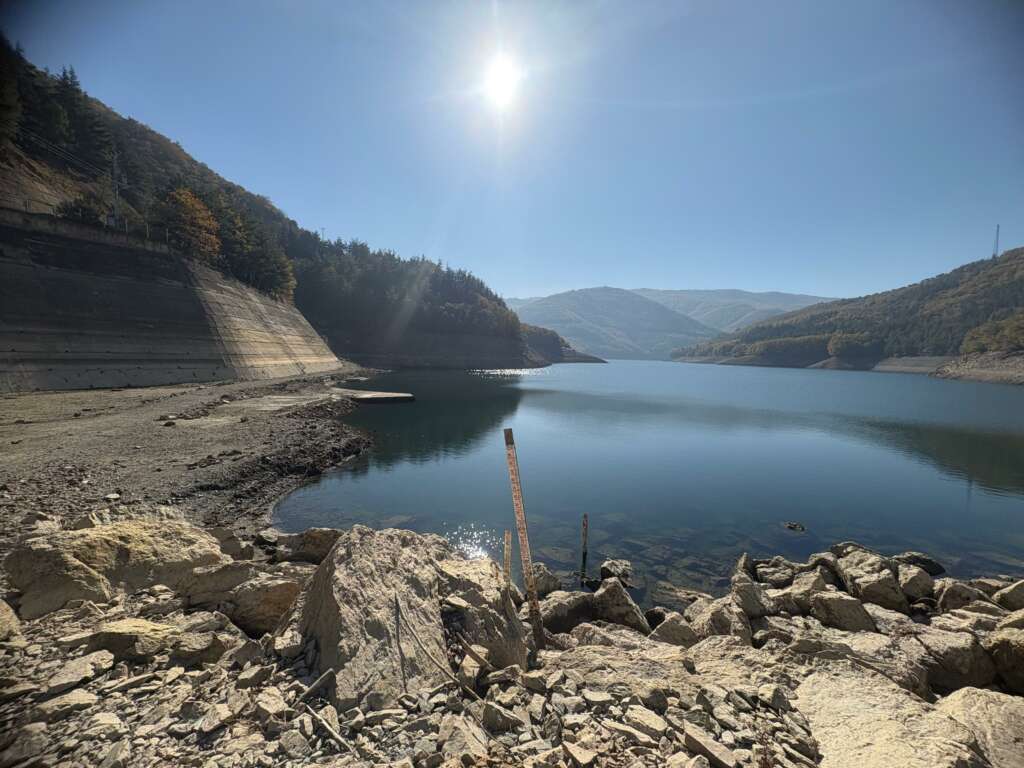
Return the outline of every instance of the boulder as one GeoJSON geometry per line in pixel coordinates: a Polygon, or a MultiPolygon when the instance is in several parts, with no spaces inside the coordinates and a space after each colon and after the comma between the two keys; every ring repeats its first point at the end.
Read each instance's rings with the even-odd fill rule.
{"type": "Polygon", "coordinates": [[[36,618],[63,607],[67,602],[77,599],[106,603],[121,586],[131,592],[157,583],[176,589],[185,582],[194,568],[228,561],[214,537],[191,525],[175,520],[131,519],[81,530],[65,530],[45,536],[21,540],[3,562],[11,584],[22,593],[20,607],[22,618],[36,618]]]}
{"type": "Polygon", "coordinates": [[[795,707],[807,721],[822,753],[821,768],[976,768],[987,768],[987,762],[978,752],[974,735],[969,729],[882,675],[857,665],[833,664],[823,668],[817,668],[803,679],[796,690],[795,707]]]}
{"type": "Polygon", "coordinates": [[[229,616],[234,623],[252,637],[259,637],[266,633],[272,633],[292,606],[301,591],[304,581],[297,579],[263,573],[231,589],[229,616]]]}
{"type": "Polygon", "coordinates": [[[66,663],[63,667],[50,677],[46,684],[46,695],[53,695],[76,687],[111,669],[114,663],[114,655],[103,649],[72,660],[66,663]]]}
{"type": "Polygon", "coordinates": [[[1024,609],[1014,611],[1014,612],[1000,619],[997,624],[996,629],[1024,629],[1024,609]]]}
{"type": "Polygon", "coordinates": [[[1024,696],[1024,629],[1005,628],[1000,629],[986,637],[983,641],[983,646],[990,655],[995,665],[997,672],[1009,690],[1014,693],[1024,696]]]}
{"type": "Polygon", "coordinates": [[[532,566],[535,586],[537,591],[538,597],[543,597],[554,591],[562,589],[561,581],[544,563],[534,562],[532,566]]]}
{"type": "Polygon", "coordinates": [[[772,588],[781,589],[790,585],[799,566],[777,555],[766,562],[759,562],[754,568],[754,574],[756,581],[768,584],[772,588]]]}
{"type": "Polygon", "coordinates": [[[982,753],[986,757],[993,768],[1018,768],[1024,760],[1024,698],[1008,695],[1000,692],[970,687],[965,687],[936,703],[937,710],[951,717],[972,732],[982,753]]]}
{"type": "Polygon", "coordinates": [[[863,601],[877,604],[887,608],[905,613],[909,613],[909,603],[901,590],[896,575],[896,569],[890,561],[871,551],[851,545],[846,548],[846,554],[838,556],[837,567],[849,594],[863,601]]]}
{"type": "Polygon", "coordinates": [[[75,689],[44,701],[37,705],[33,713],[33,719],[51,723],[65,719],[76,712],[94,706],[100,699],[95,694],[79,689],[75,689]]]}
{"type": "Polygon", "coordinates": [[[876,628],[874,622],[860,601],[849,595],[839,592],[820,592],[813,595],[810,614],[827,626],[847,631],[861,631],[874,632],[876,628]]]}
{"type": "Polygon", "coordinates": [[[712,599],[711,595],[706,593],[679,587],[667,581],[662,580],[656,582],[650,589],[647,596],[648,601],[655,605],[683,613],[688,607],[699,599],[712,599]]]}
{"type": "Polygon", "coordinates": [[[666,614],[663,621],[655,628],[649,636],[651,640],[686,647],[692,646],[700,639],[681,614],[673,611],[666,614]]]}
{"type": "Polygon", "coordinates": [[[975,601],[989,601],[988,597],[983,591],[959,581],[947,578],[935,581],[935,592],[937,599],[937,605],[939,613],[944,613],[961,608],[975,601]]]}
{"type": "Polygon", "coordinates": [[[452,765],[472,765],[488,756],[487,733],[468,717],[450,713],[445,715],[441,722],[438,734],[438,740],[441,746],[441,751],[444,756],[455,761],[452,765]]]}
{"type": "Polygon", "coordinates": [[[910,602],[916,602],[922,598],[931,596],[934,589],[934,580],[928,572],[918,566],[901,563],[898,566],[898,578],[900,589],[910,602]]]}
{"type": "Polygon", "coordinates": [[[195,666],[216,663],[227,653],[240,645],[242,641],[236,636],[226,632],[206,631],[208,632],[185,632],[175,638],[170,650],[170,658],[172,662],[186,666],[195,666]]]}
{"type": "Polygon", "coordinates": [[[468,560],[449,559],[439,563],[440,591],[445,596],[457,596],[458,600],[448,602],[455,608],[445,608],[455,614],[452,618],[459,631],[472,643],[487,648],[489,662],[499,669],[515,665],[526,669],[528,649],[523,625],[516,613],[515,607],[503,589],[503,577],[496,563],[487,557],[468,560]]]}
{"type": "Polygon", "coordinates": [[[766,592],[765,588],[751,579],[746,573],[736,571],[731,578],[731,597],[738,607],[750,618],[758,618],[773,614],[778,612],[775,602],[766,592]]]}
{"type": "Polygon", "coordinates": [[[626,649],[644,648],[648,640],[632,629],[620,625],[601,621],[593,623],[587,622],[578,625],[572,629],[569,635],[578,645],[600,645],[616,647],[626,649]]]}
{"type": "Polygon", "coordinates": [[[404,691],[430,688],[449,679],[430,657],[444,663],[446,653],[441,620],[438,563],[455,556],[449,544],[440,537],[390,529],[378,531],[358,525],[342,533],[305,588],[301,606],[291,624],[279,630],[282,637],[294,631],[317,644],[320,672],[333,667],[337,682],[332,691],[332,702],[341,712],[357,704],[371,687],[382,696],[382,707],[395,702],[404,691]],[[409,627],[419,641],[410,636],[409,627]],[[399,610],[404,621],[399,623],[399,610]]]}
{"type": "Polygon", "coordinates": [[[1013,611],[1024,609],[1024,580],[1020,580],[1011,585],[999,590],[992,595],[992,600],[997,604],[1006,610],[1013,611]]]}
{"type": "Polygon", "coordinates": [[[688,722],[684,724],[683,742],[687,750],[699,757],[703,757],[713,768],[739,768],[740,762],[732,751],[717,741],[711,734],[694,724],[688,722]]]}
{"type": "Polygon", "coordinates": [[[217,608],[229,601],[231,590],[257,575],[256,567],[253,563],[242,561],[231,561],[194,569],[177,591],[186,599],[190,607],[217,608]]]}
{"type": "Polygon", "coordinates": [[[930,576],[935,577],[939,576],[945,572],[944,567],[931,557],[923,553],[910,551],[895,556],[891,559],[898,564],[905,564],[919,567],[926,571],[930,576]]]}
{"type": "Polygon", "coordinates": [[[826,577],[832,574],[822,566],[817,566],[813,569],[799,573],[794,576],[792,585],[782,592],[794,603],[800,613],[805,615],[810,613],[813,596],[819,592],[825,592],[830,584],[826,577]]]}
{"type": "Polygon", "coordinates": [[[111,652],[116,660],[127,660],[140,661],[150,659],[167,648],[172,638],[177,632],[176,627],[135,618],[128,618],[101,624],[95,632],[91,633],[86,642],[89,650],[105,650],[111,652]]]}
{"type": "Polygon", "coordinates": [[[751,644],[752,634],[750,624],[746,614],[738,608],[731,598],[726,597],[704,603],[700,608],[693,611],[689,623],[697,637],[702,639],[716,635],[730,635],[739,638],[746,644],[751,644]]]}
{"type": "Polygon", "coordinates": [[[944,631],[933,627],[914,625],[908,630],[927,651],[919,660],[926,670],[929,685],[936,693],[947,693],[966,686],[981,687],[989,685],[995,680],[996,670],[992,660],[972,632],[944,631]]]}
{"type": "MultiPolygon", "coordinates": [[[[541,616],[545,628],[549,631],[555,633],[569,632],[574,627],[583,622],[595,619],[594,597],[593,593],[556,590],[545,597],[540,603],[541,616]]],[[[528,616],[528,606],[524,604],[519,616],[525,620],[528,616]]]]}
{"type": "Polygon", "coordinates": [[[0,641],[4,641],[19,635],[21,631],[20,622],[15,612],[5,600],[0,599],[0,641]]]}
{"type": "Polygon", "coordinates": [[[600,567],[600,576],[601,580],[616,578],[628,584],[632,574],[632,565],[629,560],[621,559],[610,559],[603,561],[600,567]]]}
{"type": "Polygon", "coordinates": [[[646,619],[621,582],[617,577],[604,580],[593,596],[594,613],[597,618],[631,628],[645,635],[650,634],[651,629],[646,619]]]}
{"type": "Polygon", "coordinates": [[[276,547],[273,558],[277,561],[295,561],[312,563],[318,565],[324,560],[338,539],[345,533],[339,529],[325,528],[309,528],[299,533],[291,534],[283,534],[277,533],[275,541],[276,547]]]}
{"type": "Polygon", "coordinates": [[[9,742],[9,746],[0,753],[0,766],[5,767],[19,765],[46,765],[46,762],[39,762],[34,760],[47,749],[50,739],[45,722],[34,722],[22,726],[9,735],[5,735],[1,743],[9,742]]]}

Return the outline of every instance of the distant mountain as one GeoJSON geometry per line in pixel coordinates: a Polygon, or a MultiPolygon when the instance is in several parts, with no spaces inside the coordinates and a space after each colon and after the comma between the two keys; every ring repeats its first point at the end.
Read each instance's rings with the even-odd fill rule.
{"type": "Polygon", "coordinates": [[[751,292],[733,289],[709,290],[667,290],[635,288],[635,293],[657,302],[675,311],[688,316],[707,326],[724,331],[734,331],[772,317],[822,302],[834,301],[833,298],[777,292],[751,292]]]}
{"type": "Polygon", "coordinates": [[[754,324],[735,333],[679,351],[677,357],[717,358],[729,362],[800,367],[817,364],[832,367],[870,367],[883,357],[948,356],[962,353],[1007,352],[1024,349],[1024,323],[1021,312],[1024,307],[1024,247],[1004,252],[1001,256],[977,261],[919,283],[868,296],[819,304],[754,324]]]}
{"type": "Polygon", "coordinates": [[[674,348],[695,344],[716,336],[717,331],[634,292],[618,288],[601,287],[571,291],[535,299],[506,301],[509,306],[516,311],[522,322],[549,328],[560,334],[579,351],[606,358],[649,359],[667,359],[674,348]]]}

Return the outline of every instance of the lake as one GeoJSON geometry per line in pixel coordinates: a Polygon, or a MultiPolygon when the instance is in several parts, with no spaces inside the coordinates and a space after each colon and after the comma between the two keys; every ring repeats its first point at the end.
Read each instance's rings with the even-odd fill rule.
{"type": "Polygon", "coordinates": [[[345,527],[355,523],[445,534],[468,553],[487,552],[499,560],[504,529],[515,530],[502,428],[515,430],[533,557],[566,574],[578,567],[581,515],[589,514],[590,569],[609,556],[633,560],[641,598],[660,580],[720,593],[740,552],[802,559],[840,540],[856,540],[888,554],[914,548],[935,555],[953,575],[1024,574],[1024,388],[938,379],[915,375],[703,365],[642,361],[615,361],[608,364],[559,365],[537,370],[473,372],[412,370],[386,373],[356,387],[414,392],[416,403],[362,405],[348,420],[374,437],[371,451],[283,499],[275,511],[275,526],[290,532],[313,526],[345,527]],[[787,530],[784,521],[800,522],[805,532],[787,530]]]}

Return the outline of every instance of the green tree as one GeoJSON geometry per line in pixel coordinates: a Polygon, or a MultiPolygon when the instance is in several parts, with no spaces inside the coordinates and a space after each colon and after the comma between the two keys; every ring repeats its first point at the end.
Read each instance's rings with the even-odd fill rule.
{"type": "Polygon", "coordinates": [[[16,77],[19,55],[10,45],[6,38],[1,38],[0,43],[0,142],[11,140],[15,138],[22,111],[16,77]]]}
{"type": "Polygon", "coordinates": [[[110,209],[108,201],[101,195],[89,190],[70,201],[65,201],[56,206],[55,212],[57,216],[87,224],[99,226],[105,224],[107,214],[110,209]]]}

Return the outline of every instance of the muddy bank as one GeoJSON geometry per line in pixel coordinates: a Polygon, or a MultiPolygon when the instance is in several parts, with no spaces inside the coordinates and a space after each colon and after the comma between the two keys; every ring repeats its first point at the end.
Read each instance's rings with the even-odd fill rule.
{"type": "Polygon", "coordinates": [[[335,373],[267,382],[184,385],[138,389],[29,393],[0,396],[0,551],[4,551],[36,521],[48,520],[58,527],[88,512],[146,504],[171,504],[200,525],[227,525],[243,533],[261,528],[274,501],[303,482],[364,449],[367,440],[342,422],[353,405],[347,398],[331,391],[362,372],[350,363],[335,373]]]}

